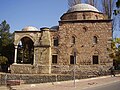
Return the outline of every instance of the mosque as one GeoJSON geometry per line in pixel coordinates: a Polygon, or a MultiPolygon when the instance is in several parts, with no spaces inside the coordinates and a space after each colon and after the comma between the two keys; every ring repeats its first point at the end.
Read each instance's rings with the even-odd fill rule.
{"type": "Polygon", "coordinates": [[[112,30],[112,20],[109,20],[106,15],[105,15],[99,11],[94,7],[88,4],[79,4],[72,6],[69,10],[60,17],[59,25],[58,26],[54,26],[50,28],[45,27],[38,29],[35,27],[29,26],[24,28],[20,31],[15,31],[14,41],[15,51],[14,62],[11,66],[10,65],[11,73],[20,74],[64,74],[69,73],[74,69],[76,69],[76,72],[86,72],[84,73],[93,72],[99,72],[107,70],[112,66],[113,62],[113,60],[109,57],[109,53],[106,49],[111,48],[112,30]]]}

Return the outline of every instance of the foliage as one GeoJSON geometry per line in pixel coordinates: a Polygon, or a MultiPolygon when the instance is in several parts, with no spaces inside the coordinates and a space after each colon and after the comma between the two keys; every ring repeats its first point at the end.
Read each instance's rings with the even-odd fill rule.
{"type": "Polygon", "coordinates": [[[3,64],[7,64],[8,60],[5,56],[0,56],[0,65],[3,64]]]}
{"type": "Polygon", "coordinates": [[[120,0],[118,0],[116,3],[116,7],[119,8],[120,6],[120,0]]]}
{"type": "MultiPolygon", "coordinates": [[[[5,19],[0,25],[0,56],[4,56],[8,59],[9,63],[13,63],[11,61],[13,58],[14,53],[13,55],[14,51],[13,38],[13,34],[12,34],[9,32],[10,28],[9,23],[8,25],[5,19]]],[[[4,58],[3,60],[5,60],[4,58]]]]}
{"type": "Polygon", "coordinates": [[[116,5],[117,8],[118,9],[114,10],[114,14],[116,15],[120,13],[120,0],[117,0],[116,5]]]}
{"type": "Polygon", "coordinates": [[[112,40],[111,49],[108,49],[109,53],[110,52],[109,56],[115,60],[118,61],[120,61],[120,38],[116,38],[112,40]]]}

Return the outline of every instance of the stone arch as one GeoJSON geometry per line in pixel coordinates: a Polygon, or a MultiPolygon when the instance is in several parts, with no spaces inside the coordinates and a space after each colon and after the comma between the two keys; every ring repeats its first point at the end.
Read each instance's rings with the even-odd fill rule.
{"type": "Polygon", "coordinates": [[[76,40],[76,37],[74,36],[72,36],[71,41],[72,44],[75,44],[76,40]]]}
{"type": "Polygon", "coordinates": [[[95,49],[92,55],[92,64],[100,64],[100,60],[99,56],[100,54],[100,50],[99,49],[95,49]]]}
{"type": "Polygon", "coordinates": [[[74,34],[71,35],[76,38],[78,37],[74,34]]]}
{"type": "Polygon", "coordinates": [[[100,53],[100,51],[99,50],[95,50],[93,54],[94,55],[99,55],[100,53]]]}
{"type": "Polygon", "coordinates": [[[59,40],[60,36],[59,35],[55,35],[54,37],[53,35],[53,46],[58,46],[59,44],[59,40]]]}
{"type": "Polygon", "coordinates": [[[88,28],[87,26],[83,26],[82,30],[83,28],[83,32],[85,32],[89,29],[88,28]]]}
{"type": "Polygon", "coordinates": [[[86,16],[83,12],[83,16],[82,14],[83,18],[84,21],[86,18],[86,16]]]}
{"type": "Polygon", "coordinates": [[[96,16],[95,14],[95,19],[98,20],[99,19],[97,14],[96,16]]]}
{"type": "Polygon", "coordinates": [[[93,44],[97,44],[98,42],[98,37],[99,36],[95,35],[93,37],[93,44]]]}
{"type": "Polygon", "coordinates": [[[26,37],[30,38],[33,42],[35,42],[34,38],[30,35],[28,34],[26,34],[21,36],[16,40],[14,41],[14,45],[16,45],[17,46],[22,38],[26,37]]]}
{"type": "Polygon", "coordinates": [[[58,38],[59,40],[60,36],[58,35],[59,34],[55,35],[54,34],[53,39],[58,38]]]}
{"type": "Polygon", "coordinates": [[[34,43],[32,39],[26,36],[23,37],[18,41],[22,43],[18,43],[18,52],[17,63],[29,64],[33,64],[34,56],[34,43]]]}
{"type": "Polygon", "coordinates": [[[55,48],[52,52],[52,54],[59,54],[60,53],[59,49],[55,48]]]}

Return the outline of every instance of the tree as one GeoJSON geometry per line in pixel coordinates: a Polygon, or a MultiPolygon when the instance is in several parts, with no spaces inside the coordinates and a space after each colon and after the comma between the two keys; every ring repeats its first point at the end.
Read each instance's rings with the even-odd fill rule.
{"type": "Polygon", "coordinates": [[[68,6],[72,7],[73,6],[77,4],[80,4],[81,2],[81,0],[68,0],[68,6]]]}
{"type": "Polygon", "coordinates": [[[5,64],[7,64],[8,60],[5,56],[0,56],[0,65],[5,64]]]}
{"type": "MultiPolygon", "coordinates": [[[[9,32],[10,28],[9,23],[8,25],[5,19],[0,25],[0,56],[5,57],[9,60],[8,61],[12,63],[11,61],[13,58],[14,53],[13,55],[14,52],[14,48],[13,45],[14,47],[13,42],[13,34],[12,34],[9,32]]],[[[1,59],[4,60],[6,59],[1,59]]]]}
{"type": "Polygon", "coordinates": [[[120,13],[120,0],[117,0],[116,5],[117,8],[118,9],[114,10],[114,14],[116,15],[120,13]]]}
{"type": "Polygon", "coordinates": [[[98,0],[87,0],[84,2],[93,6],[97,7],[97,4],[98,0]]]}
{"type": "Polygon", "coordinates": [[[109,55],[113,60],[113,64],[117,70],[119,68],[118,65],[120,65],[120,38],[115,38],[114,40],[113,38],[111,45],[111,49],[108,48],[109,54],[109,55]]]}
{"type": "Polygon", "coordinates": [[[103,9],[102,7],[103,13],[105,13],[106,16],[107,14],[107,18],[110,19],[111,19],[113,12],[112,14],[113,10],[113,9],[115,5],[115,0],[101,0],[102,4],[103,9]]]}

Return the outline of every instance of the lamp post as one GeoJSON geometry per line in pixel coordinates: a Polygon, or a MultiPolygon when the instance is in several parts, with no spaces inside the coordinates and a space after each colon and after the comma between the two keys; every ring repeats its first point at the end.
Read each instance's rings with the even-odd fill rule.
{"type": "Polygon", "coordinates": [[[74,52],[74,75],[73,73],[74,77],[74,88],[76,86],[75,83],[75,70],[76,58],[76,52],[74,52]]]}
{"type": "Polygon", "coordinates": [[[73,73],[74,81],[74,88],[76,85],[75,78],[76,80],[75,75],[76,66],[75,68],[76,60],[76,51],[77,51],[74,47],[74,54],[73,52],[74,56],[74,69],[73,73]]]}

